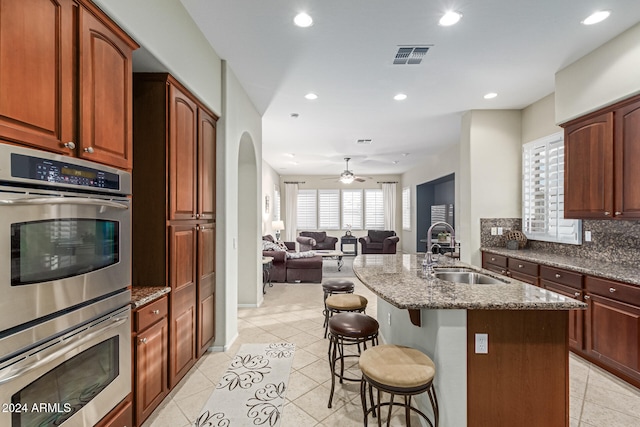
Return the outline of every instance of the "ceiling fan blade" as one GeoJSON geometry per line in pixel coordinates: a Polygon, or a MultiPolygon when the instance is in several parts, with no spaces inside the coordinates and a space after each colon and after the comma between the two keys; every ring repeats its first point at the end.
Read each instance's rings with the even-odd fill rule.
{"type": "Polygon", "coordinates": [[[366,179],[359,177],[355,177],[355,179],[354,180],[358,182],[365,182],[366,180],[366,179]]]}

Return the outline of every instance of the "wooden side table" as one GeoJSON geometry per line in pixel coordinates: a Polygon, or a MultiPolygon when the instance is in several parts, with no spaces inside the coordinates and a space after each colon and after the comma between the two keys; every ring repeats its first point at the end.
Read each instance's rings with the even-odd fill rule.
{"type": "Polygon", "coordinates": [[[272,257],[262,257],[263,277],[263,294],[266,294],[266,284],[268,283],[271,288],[273,286],[270,277],[270,271],[272,267],[274,258],[272,257]]]}
{"type": "Polygon", "coordinates": [[[357,238],[353,236],[341,236],[341,250],[343,253],[343,255],[350,255],[357,256],[358,249],[357,238]]]}

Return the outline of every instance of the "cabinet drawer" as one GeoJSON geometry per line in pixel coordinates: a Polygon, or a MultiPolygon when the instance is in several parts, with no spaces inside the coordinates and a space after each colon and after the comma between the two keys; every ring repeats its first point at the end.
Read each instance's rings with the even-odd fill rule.
{"type": "Polygon", "coordinates": [[[542,279],[579,289],[583,288],[582,287],[582,274],[558,268],[541,265],[540,268],[540,276],[542,279]]]}
{"type": "Polygon", "coordinates": [[[539,286],[539,284],[538,277],[527,274],[522,273],[518,271],[514,270],[509,272],[509,276],[515,279],[535,286],[539,286]]]}
{"type": "Polygon", "coordinates": [[[508,261],[508,267],[511,272],[518,272],[526,274],[532,276],[538,276],[538,264],[511,258],[508,261]]]}
{"type": "Polygon", "coordinates": [[[640,306],[640,287],[621,283],[603,279],[586,276],[585,279],[585,287],[587,292],[603,296],[612,299],[638,306],[640,306]]]}
{"type": "Polygon", "coordinates": [[[573,287],[560,284],[556,282],[551,282],[541,278],[541,286],[544,288],[562,295],[577,299],[582,301],[582,291],[573,287]]]}
{"type": "Polygon", "coordinates": [[[137,309],[135,313],[135,327],[137,332],[141,332],[145,329],[164,317],[168,314],[168,300],[166,296],[164,296],[155,301],[137,309]]]}
{"type": "Polygon", "coordinates": [[[499,255],[487,253],[484,254],[484,259],[486,263],[491,264],[502,267],[507,267],[507,257],[499,255]]]}

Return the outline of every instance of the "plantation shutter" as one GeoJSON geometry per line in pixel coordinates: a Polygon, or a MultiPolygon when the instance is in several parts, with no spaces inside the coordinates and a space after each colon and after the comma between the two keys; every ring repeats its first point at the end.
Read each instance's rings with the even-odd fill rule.
{"type": "Polygon", "coordinates": [[[319,224],[319,229],[324,230],[336,230],[340,229],[340,194],[338,189],[333,190],[318,190],[319,210],[318,208],[319,224]]]}
{"type": "Polygon", "coordinates": [[[383,191],[380,189],[367,189],[365,192],[365,229],[380,230],[384,230],[384,214],[383,191]]]}
{"type": "Polygon", "coordinates": [[[317,230],[317,190],[303,189],[298,191],[297,206],[297,226],[298,230],[317,230]]]}
{"type": "Polygon", "coordinates": [[[350,229],[361,230],[363,227],[363,214],[362,209],[363,199],[362,190],[342,190],[342,227],[345,229],[350,229]]]}

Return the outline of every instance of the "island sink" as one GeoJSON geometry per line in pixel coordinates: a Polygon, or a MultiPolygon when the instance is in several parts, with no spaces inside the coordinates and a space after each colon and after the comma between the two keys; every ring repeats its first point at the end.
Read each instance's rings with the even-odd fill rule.
{"type": "Polygon", "coordinates": [[[437,279],[458,283],[471,284],[506,284],[507,282],[487,275],[470,270],[457,271],[458,269],[451,270],[449,269],[437,269],[434,274],[437,279]]]}

